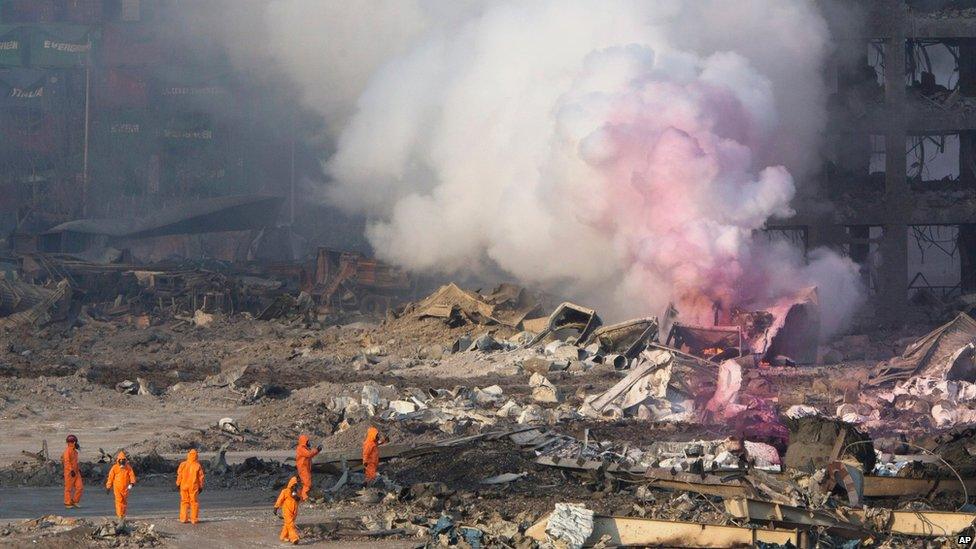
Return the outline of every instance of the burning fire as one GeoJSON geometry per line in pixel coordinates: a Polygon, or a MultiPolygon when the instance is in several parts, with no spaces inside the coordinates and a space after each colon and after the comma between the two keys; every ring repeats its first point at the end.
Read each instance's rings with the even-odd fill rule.
{"type": "Polygon", "coordinates": [[[710,359],[725,352],[725,349],[720,348],[716,347],[709,347],[711,348],[706,348],[701,351],[702,358],[710,359]]]}

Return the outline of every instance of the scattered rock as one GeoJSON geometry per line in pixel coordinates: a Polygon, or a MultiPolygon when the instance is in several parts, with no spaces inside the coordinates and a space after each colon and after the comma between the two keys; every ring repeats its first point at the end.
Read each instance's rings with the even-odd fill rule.
{"type": "Polygon", "coordinates": [[[398,414],[407,414],[415,412],[417,409],[417,405],[412,402],[401,400],[394,400],[389,403],[389,408],[398,414]]]}
{"type": "Polygon", "coordinates": [[[532,397],[536,402],[549,403],[559,403],[561,400],[561,396],[557,388],[545,377],[535,372],[530,379],[530,386],[533,387],[532,397]]]}
{"type": "Polygon", "coordinates": [[[524,408],[518,416],[517,423],[522,424],[544,423],[546,419],[544,414],[542,408],[534,404],[530,404],[524,408]]]}
{"type": "Polygon", "coordinates": [[[522,408],[513,400],[508,400],[496,413],[497,416],[505,418],[518,418],[522,412],[522,408]]]}
{"type": "Polygon", "coordinates": [[[380,396],[379,389],[376,385],[370,384],[365,384],[362,389],[361,394],[361,404],[368,410],[370,415],[375,415],[376,411],[382,407],[385,402],[380,396]]]}
{"type": "Polygon", "coordinates": [[[115,389],[119,392],[125,394],[129,394],[134,395],[139,392],[139,384],[130,380],[124,380],[116,384],[115,389]]]}
{"type": "Polygon", "coordinates": [[[552,361],[550,368],[550,372],[559,372],[568,370],[571,362],[579,362],[574,359],[560,359],[552,361]]]}
{"type": "Polygon", "coordinates": [[[550,370],[552,365],[552,361],[541,357],[532,357],[522,361],[522,370],[527,373],[546,375],[550,370]]]}
{"type": "Polygon", "coordinates": [[[483,334],[472,343],[467,350],[472,351],[476,350],[484,352],[489,352],[501,349],[502,345],[497,342],[490,334],[483,334]]]}
{"type": "Polygon", "coordinates": [[[548,385],[550,386],[540,386],[533,389],[532,396],[534,401],[544,403],[558,403],[562,400],[558,390],[554,386],[548,385]]]}
{"type": "Polygon", "coordinates": [[[584,357],[585,354],[582,349],[572,345],[562,345],[554,349],[551,354],[555,360],[560,361],[568,362],[571,360],[579,360],[584,357]]]}
{"type": "Polygon", "coordinates": [[[147,395],[154,396],[160,393],[159,392],[158,389],[150,382],[143,378],[139,377],[137,379],[138,388],[137,389],[137,394],[142,395],[147,395]]]}
{"type": "Polygon", "coordinates": [[[472,341],[470,337],[466,336],[462,336],[456,340],[452,345],[451,350],[452,353],[456,353],[468,350],[472,345],[472,341]]]}

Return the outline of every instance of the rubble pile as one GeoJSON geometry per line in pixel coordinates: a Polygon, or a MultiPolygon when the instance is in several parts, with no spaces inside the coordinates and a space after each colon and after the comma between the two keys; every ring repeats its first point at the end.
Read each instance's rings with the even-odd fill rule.
{"type": "Polygon", "coordinates": [[[49,515],[40,518],[11,524],[0,528],[0,542],[12,545],[35,545],[41,542],[45,546],[92,546],[115,547],[154,547],[160,545],[166,536],[157,531],[154,524],[137,521],[105,521],[100,524],[84,519],[77,519],[54,515],[49,515]]]}
{"type": "MultiPolygon", "coordinates": [[[[85,442],[95,435],[114,442],[86,445],[80,467],[87,484],[102,482],[113,453],[125,448],[144,486],[170,488],[176,465],[188,449],[200,450],[209,488],[276,492],[294,473],[294,444],[303,433],[324,447],[313,461],[314,483],[306,507],[329,518],[299,525],[306,540],[370,540],[389,538],[452,546],[508,546],[681,545],[667,534],[703,543],[704,535],[730,545],[753,539],[773,546],[881,541],[893,546],[920,538],[948,539],[970,515],[964,506],[976,465],[970,450],[976,405],[976,321],[958,312],[940,326],[872,334],[847,334],[815,347],[819,365],[809,365],[817,305],[814,292],[764,310],[741,306],[728,311],[730,324],[704,327],[681,323],[676,312],[606,324],[597,311],[568,301],[551,306],[543,296],[507,284],[483,294],[447,284],[419,301],[334,325],[321,325],[322,301],[251,277],[245,284],[290,296],[254,314],[212,306],[147,306],[121,299],[118,316],[104,303],[86,302],[73,323],[24,324],[0,336],[0,373],[6,377],[0,400],[0,422],[13,438],[34,436],[36,425],[79,425],[85,442]],[[367,484],[360,463],[363,438],[371,425],[386,434],[377,483],[367,484]],[[118,430],[103,431],[106,417],[118,430]]],[[[40,443],[0,465],[0,487],[57,486],[61,481],[58,460],[40,443]]],[[[84,537],[83,543],[167,545],[170,541],[147,525],[116,526],[52,521],[34,530],[84,537]]],[[[188,275],[213,293],[229,277],[188,275]]],[[[158,296],[172,270],[151,277],[158,296]]],[[[343,293],[336,289],[329,306],[338,311],[343,293]]],[[[309,296],[332,292],[318,286],[309,296]]]]}

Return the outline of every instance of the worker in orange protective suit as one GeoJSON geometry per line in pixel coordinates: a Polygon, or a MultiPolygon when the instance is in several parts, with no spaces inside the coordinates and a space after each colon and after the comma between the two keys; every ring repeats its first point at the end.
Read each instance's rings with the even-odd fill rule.
{"type": "Polygon", "coordinates": [[[281,490],[275,504],[274,514],[283,518],[284,522],[278,538],[282,541],[287,541],[297,545],[300,538],[295,523],[297,517],[300,498],[300,494],[297,485],[299,481],[297,477],[294,476],[289,479],[287,486],[281,490]]]}
{"type": "Polygon", "coordinates": [[[376,427],[371,425],[367,430],[362,449],[362,459],[367,483],[370,483],[376,479],[379,460],[379,446],[387,442],[386,438],[376,427]]]}
{"type": "Polygon", "coordinates": [[[180,463],[177,472],[176,484],[180,492],[180,514],[179,519],[181,523],[187,523],[198,524],[199,512],[198,494],[203,491],[205,477],[202,466],[198,459],[198,453],[194,448],[188,451],[186,460],[180,463]]]}
{"type": "Polygon", "coordinates": [[[311,462],[313,457],[317,455],[322,449],[322,444],[313,449],[311,447],[309,438],[306,434],[301,434],[298,439],[298,444],[296,448],[296,463],[297,473],[302,485],[300,495],[302,501],[307,500],[309,492],[312,486],[311,462]]]}
{"type": "Polygon", "coordinates": [[[133,469],[127,459],[124,451],[120,451],[117,456],[116,460],[109,472],[105,485],[107,494],[110,491],[114,493],[116,514],[118,518],[123,519],[126,517],[128,493],[137,480],[133,469]]]}
{"type": "Polygon", "coordinates": [[[66,447],[62,457],[64,481],[64,504],[66,508],[73,508],[80,507],[80,501],[83,491],[83,481],[79,466],[78,451],[80,448],[77,437],[73,434],[69,434],[66,439],[66,447]]]}

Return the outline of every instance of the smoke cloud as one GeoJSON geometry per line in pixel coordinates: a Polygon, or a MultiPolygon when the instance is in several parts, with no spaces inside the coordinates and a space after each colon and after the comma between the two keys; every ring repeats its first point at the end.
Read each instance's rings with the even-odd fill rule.
{"type": "Polygon", "coordinates": [[[509,2],[295,2],[280,4],[270,22],[279,37],[271,49],[303,91],[305,102],[332,120],[338,148],[325,165],[333,180],[329,199],[344,209],[368,216],[368,238],[379,257],[421,272],[467,274],[499,270],[523,282],[553,288],[619,315],[656,314],[673,300],[686,320],[710,321],[713,302],[768,304],[809,285],[819,285],[828,330],[839,328],[861,296],[855,264],[827,250],[814,250],[805,262],[798,250],[754,235],[770,218],[791,216],[797,177],[805,177],[816,164],[825,116],[825,93],[821,72],[828,41],[827,24],[811,2],[798,0],[691,1],[661,0],[521,0],[509,2]],[[293,48],[296,40],[316,47],[293,48]]]}

